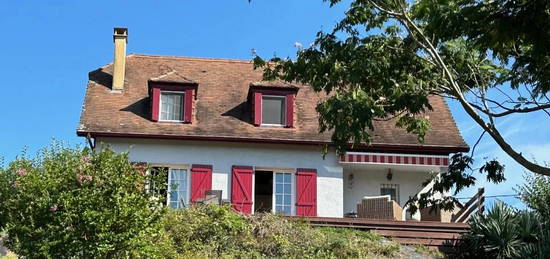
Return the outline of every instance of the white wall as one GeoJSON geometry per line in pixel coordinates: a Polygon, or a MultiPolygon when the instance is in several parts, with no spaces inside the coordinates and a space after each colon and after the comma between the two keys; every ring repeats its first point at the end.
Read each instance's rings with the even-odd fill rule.
{"type": "Polygon", "coordinates": [[[129,157],[131,161],[165,164],[183,165],[200,164],[208,164],[213,166],[212,188],[222,190],[224,200],[228,199],[231,182],[231,166],[240,165],[271,168],[316,168],[318,173],[317,192],[318,216],[327,217],[342,217],[344,209],[343,178],[343,170],[335,155],[329,155],[323,160],[320,147],[309,146],[274,144],[246,144],[242,143],[157,140],[110,138],[96,139],[97,143],[104,143],[110,145],[112,149],[118,152],[129,151],[129,157]]]}
{"type": "Polygon", "coordinates": [[[348,212],[352,211],[356,212],[357,204],[363,196],[376,196],[380,195],[380,190],[381,184],[399,184],[399,205],[403,207],[411,195],[418,193],[422,188],[422,183],[429,178],[429,171],[439,171],[439,167],[428,168],[428,167],[401,166],[392,168],[392,172],[393,176],[391,181],[387,179],[388,167],[371,165],[364,165],[360,166],[344,166],[344,212],[348,212]]]}

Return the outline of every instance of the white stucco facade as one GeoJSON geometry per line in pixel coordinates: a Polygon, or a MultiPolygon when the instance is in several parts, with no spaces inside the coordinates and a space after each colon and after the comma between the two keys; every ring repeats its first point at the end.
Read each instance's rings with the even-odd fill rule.
{"type": "MultiPolygon", "coordinates": [[[[329,153],[323,160],[320,147],[300,145],[243,143],[202,141],[163,140],[112,138],[99,139],[95,141],[100,145],[108,145],[117,152],[129,152],[129,160],[137,162],[146,162],[153,165],[160,165],[181,168],[187,168],[194,164],[206,164],[212,166],[212,190],[222,190],[222,199],[231,199],[231,170],[233,165],[252,166],[255,170],[289,172],[294,173],[297,168],[311,168],[317,170],[317,215],[321,217],[343,217],[345,213],[356,212],[357,205],[364,196],[381,196],[381,185],[387,185],[398,186],[398,204],[404,208],[409,196],[418,194],[423,188],[421,184],[430,177],[430,173],[439,172],[447,167],[408,165],[365,164],[348,164],[339,162],[334,152],[329,153]],[[388,174],[391,170],[392,177],[388,180],[388,174]]],[[[295,189],[295,178],[292,183],[295,189]]],[[[294,207],[291,212],[295,214],[294,207]]]]}
{"type": "MultiPolygon", "coordinates": [[[[344,177],[343,181],[344,185],[344,212],[355,212],[358,204],[364,196],[376,196],[380,195],[382,185],[391,185],[398,188],[398,203],[402,208],[406,208],[405,205],[410,196],[417,194],[423,190],[422,183],[429,179],[431,173],[438,173],[446,167],[429,166],[399,165],[373,165],[343,164],[344,177]],[[388,179],[388,175],[391,171],[391,180],[388,179]]],[[[419,215],[414,217],[418,219],[419,215]]]]}
{"type": "Polygon", "coordinates": [[[343,170],[334,153],[327,155],[324,160],[319,146],[310,146],[274,144],[261,144],[218,142],[188,141],[172,140],[155,140],[112,138],[104,139],[99,138],[95,140],[99,145],[106,144],[118,152],[129,152],[129,159],[136,162],[180,166],[189,166],[193,164],[207,164],[213,166],[212,189],[221,190],[224,199],[230,199],[231,181],[231,169],[233,165],[252,166],[256,168],[268,169],[294,170],[298,168],[312,168],[317,170],[317,215],[323,217],[342,217],[344,199],[343,186],[343,170]]]}

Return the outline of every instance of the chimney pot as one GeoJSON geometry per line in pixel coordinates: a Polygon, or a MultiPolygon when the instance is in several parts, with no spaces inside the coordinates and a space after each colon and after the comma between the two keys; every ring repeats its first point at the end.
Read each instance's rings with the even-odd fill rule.
{"type": "Polygon", "coordinates": [[[128,28],[114,28],[113,40],[114,42],[114,64],[113,75],[112,90],[116,91],[120,91],[124,88],[125,70],[126,47],[128,35],[128,28]]]}

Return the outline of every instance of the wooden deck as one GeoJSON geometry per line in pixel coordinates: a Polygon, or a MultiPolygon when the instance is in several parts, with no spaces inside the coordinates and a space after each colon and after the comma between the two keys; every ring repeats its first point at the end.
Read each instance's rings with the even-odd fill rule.
{"type": "Polygon", "coordinates": [[[380,220],[372,220],[356,218],[338,218],[316,217],[305,218],[295,217],[290,218],[304,220],[313,226],[339,227],[359,229],[371,231],[378,233],[383,236],[387,237],[401,244],[412,245],[423,245],[443,251],[450,251],[462,233],[468,231],[469,227],[466,223],[447,223],[424,221],[402,221],[380,220]]]}

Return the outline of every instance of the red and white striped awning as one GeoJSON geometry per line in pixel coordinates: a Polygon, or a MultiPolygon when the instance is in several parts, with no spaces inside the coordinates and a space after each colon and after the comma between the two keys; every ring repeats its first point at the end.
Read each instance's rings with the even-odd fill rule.
{"type": "Polygon", "coordinates": [[[414,165],[437,166],[449,166],[449,160],[448,156],[440,155],[429,155],[407,154],[398,154],[376,153],[348,152],[347,151],[345,155],[341,155],[339,159],[340,163],[372,164],[380,164],[403,165],[414,165]]]}

